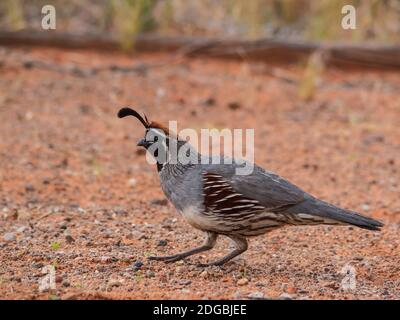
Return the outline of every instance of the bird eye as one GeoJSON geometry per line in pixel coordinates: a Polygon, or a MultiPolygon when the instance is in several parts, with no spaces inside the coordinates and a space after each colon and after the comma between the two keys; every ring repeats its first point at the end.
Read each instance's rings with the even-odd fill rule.
{"type": "Polygon", "coordinates": [[[154,138],[154,142],[158,141],[158,136],[155,136],[154,138]]]}

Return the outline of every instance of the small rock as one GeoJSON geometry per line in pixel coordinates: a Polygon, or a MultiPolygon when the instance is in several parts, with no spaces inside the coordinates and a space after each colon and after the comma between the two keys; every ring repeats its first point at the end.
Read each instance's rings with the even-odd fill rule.
{"type": "Polygon", "coordinates": [[[244,278],[242,278],[237,281],[237,285],[242,286],[248,284],[249,280],[248,282],[248,279],[244,278]]]}
{"type": "Polygon", "coordinates": [[[132,237],[137,239],[138,240],[146,239],[147,237],[144,233],[136,230],[133,230],[131,233],[131,235],[132,237]]]}
{"type": "Polygon", "coordinates": [[[160,87],[158,89],[157,87],[156,94],[159,98],[160,96],[160,98],[165,96],[166,94],[166,90],[164,88],[160,87]]]}
{"type": "Polygon", "coordinates": [[[18,233],[22,233],[28,228],[26,226],[22,226],[18,228],[17,228],[16,232],[18,233]]]}
{"type": "Polygon", "coordinates": [[[159,240],[157,244],[157,246],[166,246],[167,245],[167,241],[165,240],[159,240]]]}
{"type": "Polygon", "coordinates": [[[369,211],[370,210],[370,206],[367,204],[362,204],[361,208],[362,208],[363,211],[369,211]]]}
{"type": "Polygon", "coordinates": [[[65,287],[70,287],[70,283],[66,280],[65,279],[62,283],[62,286],[65,287]]]}
{"type": "Polygon", "coordinates": [[[66,234],[65,239],[67,242],[67,243],[71,243],[75,241],[75,240],[71,235],[67,235],[66,234]]]}
{"type": "Polygon", "coordinates": [[[147,270],[146,275],[149,279],[150,278],[155,277],[155,273],[153,271],[149,270],[147,270]]]}
{"type": "Polygon", "coordinates": [[[108,283],[109,287],[118,287],[122,285],[121,281],[117,280],[110,280],[108,283]]]}
{"type": "Polygon", "coordinates": [[[81,104],[80,103],[79,108],[82,114],[89,114],[91,113],[91,109],[92,109],[90,105],[86,104],[81,104]]]}
{"type": "Polygon", "coordinates": [[[26,184],[25,187],[25,191],[29,192],[33,192],[35,189],[33,185],[31,184],[26,184]]]}
{"type": "Polygon", "coordinates": [[[102,263],[106,263],[111,261],[111,257],[107,256],[102,256],[100,259],[100,260],[102,263]]]}
{"type": "Polygon", "coordinates": [[[131,187],[135,187],[137,183],[137,180],[134,178],[132,178],[128,180],[128,185],[131,187]]]}
{"type": "Polygon", "coordinates": [[[24,61],[23,62],[23,66],[24,68],[29,69],[33,68],[34,64],[34,62],[30,60],[26,60],[24,61]]]}
{"type": "Polygon", "coordinates": [[[106,270],[107,269],[103,266],[99,266],[96,271],[101,272],[105,272],[106,270]]]}
{"type": "Polygon", "coordinates": [[[237,110],[237,109],[241,108],[241,106],[239,102],[231,102],[229,103],[228,104],[228,108],[232,110],[237,110]]]}
{"type": "Polygon", "coordinates": [[[248,296],[249,299],[253,299],[255,300],[260,299],[264,299],[264,294],[261,292],[251,292],[253,293],[249,293],[248,296]]]}
{"type": "Polygon", "coordinates": [[[100,291],[106,291],[107,290],[107,286],[103,284],[104,285],[100,285],[99,288],[100,291]]]}
{"type": "Polygon", "coordinates": [[[293,296],[288,293],[282,293],[279,297],[280,299],[285,300],[292,300],[293,298],[293,296]]]}
{"type": "Polygon", "coordinates": [[[153,205],[157,205],[164,206],[168,204],[168,200],[166,199],[154,199],[150,201],[150,204],[153,205]]]}
{"type": "Polygon", "coordinates": [[[200,277],[205,278],[209,277],[208,276],[208,274],[207,270],[204,270],[200,275],[200,277]]]}
{"type": "Polygon", "coordinates": [[[5,233],[3,237],[4,241],[9,242],[14,241],[16,238],[15,233],[11,232],[7,233],[5,233]]]}
{"type": "Polygon", "coordinates": [[[178,273],[178,274],[183,272],[184,271],[184,267],[180,266],[179,266],[175,268],[175,272],[178,273]]]}
{"type": "Polygon", "coordinates": [[[191,284],[191,281],[189,280],[187,280],[183,279],[185,280],[180,280],[179,279],[178,284],[183,285],[187,285],[191,284]]]}
{"type": "Polygon", "coordinates": [[[136,261],[133,266],[135,270],[139,270],[143,265],[144,264],[140,261],[136,261]]]}
{"type": "Polygon", "coordinates": [[[208,98],[200,102],[201,105],[206,106],[214,106],[216,102],[215,98],[211,97],[208,98]]]}

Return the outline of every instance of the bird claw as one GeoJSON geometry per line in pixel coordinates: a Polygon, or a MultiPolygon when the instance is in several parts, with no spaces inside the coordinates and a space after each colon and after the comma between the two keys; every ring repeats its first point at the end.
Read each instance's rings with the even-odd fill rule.
{"type": "Polygon", "coordinates": [[[167,263],[175,262],[182,259],[180,256],[152,256],[148,257],[148,260],[163,261],[167,263]]]}
{"type": "Polygon", "coordinates": [[[222,264],[223,263],[219,263],[217,260],[216,262],[204,263],[205,264],[201,263],[195,265],[198,267],[202,267],[200,268],[215,266],[221,266],[222,264]]]}
{"type": "Polygon", "coordinates": [[[197,266],[195,267],[206,268],[204,267],[208,267],[211,265],[207,263],[203,264],[205,263],[199,263],[195,265],[197,266]]]}

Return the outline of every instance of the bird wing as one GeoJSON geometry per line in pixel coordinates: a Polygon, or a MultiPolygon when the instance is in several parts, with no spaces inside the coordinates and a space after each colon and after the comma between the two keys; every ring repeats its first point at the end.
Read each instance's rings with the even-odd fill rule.
{"type": "Polygon", "coordinates": [[[229,182],[221,175],[211,172],[202,172],[203,193],[205,212],[207,214],[219,216],[239,216],[242,218],[247,215],[251,215],[258,211],[264,211],[266,208],[258,201],[245,196],[235,190],[229,182]]]}
{"type": "MultiPolygon", "coordinates": [[[[363,216],[355,212],[337,207],[316,198],[279,176],[256,166],[251,174],[247,175],[236,175],[235,166],[219,165],[214,165],[209,167],[206,173],[203,173],[203,190],[205,185],[210,186],[210,190],[214,192],[219,189],[218,185],[223,187],[217,203],[217,209],[220,209],[218,214],[227,213],[234,213],[238,217],[244,217],[243,213],[251,217],[248,210],[244,207],[240,209],[239,204],[249,204],[248,208],[253,214],[258,211],[270,213],[270,218],[277,221],[286,221],[293,222],[297,224],[348,224],[353,225],[370,230],[379,230],[384,224],[371,218],[363,216]],[[225,210],[220,210],[224,207],[228,208],[225,210]]],[[[207,189],[204,193],[204,202],[210,207],[215,204],[212,194],[208,194],[207,189]]],[[[252,231],[257,231],[252,227],[252,231]]]]}
{"type": "MultiPolygon", "coordinates": [[[[210,188],[206,190],[213,191],[218,189],[212,186],[213,184],[216,186],[221,185],[224,189],[218,194],[220,203],[224,203],[228,206],[234,199],[244,204],[247,200],[250,208],[250,202],[254,203],[258,210],[262,205],[263,209],[273,212],[282,211],[300,203],[312,197],[293,184],[282,178],[255,165],[253,172],[248,175],[236,175],[234,168],[232,171],[232,166],[216,165],[203,173],[203,186],[209,186],[210,188]]],[[[211,193],[205,192],[205,202],[213,203],[216,199],[211,197],[211,193]]]]}

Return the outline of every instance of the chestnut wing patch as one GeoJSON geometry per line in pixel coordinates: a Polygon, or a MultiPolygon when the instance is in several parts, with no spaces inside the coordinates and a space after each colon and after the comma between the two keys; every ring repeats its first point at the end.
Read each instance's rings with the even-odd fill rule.
{"type": "Polygon", "coordinates": [[[246,216],[254,215],[255,212],[267,210],[267,209],[256,200],[246,197],[239,193],[230,185],[228,181],[221,176],[210,172],[203,172],[202,178],[203,182],[203,190],[205,213],[209,215],[228,216],[233,217],[237,216],[240,220],[246,216]]]}

